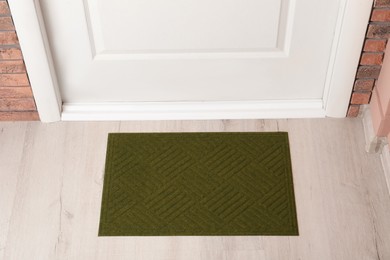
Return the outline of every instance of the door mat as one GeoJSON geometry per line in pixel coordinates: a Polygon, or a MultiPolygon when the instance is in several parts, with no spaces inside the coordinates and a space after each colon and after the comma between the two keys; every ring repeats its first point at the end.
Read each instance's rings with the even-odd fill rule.
{"type": "Polygon", "coordinates": [[[275,133],[109,133],[99,232],[99,236],[181,236],[194,235],[198,236],[217,235],[298,235],[298,231],[288,139],[288,134],[283,132],[275,133]]]}

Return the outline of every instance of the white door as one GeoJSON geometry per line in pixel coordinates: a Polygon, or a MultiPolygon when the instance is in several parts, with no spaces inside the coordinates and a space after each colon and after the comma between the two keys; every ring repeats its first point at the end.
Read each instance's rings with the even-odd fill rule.
{"type": "Polygon", "coordinates": [[[40,5],[64,107],[90,106],[95,108],[99,106],[122,105],[131,110],[134,104],[164,103],[213,104],[221,103],[234,105],[240,102],[250,104],[278,104],[288,109],[288,104],[297,104],[309,110],[316,108],[323,109],[323,103],[328,94],[331,75],[337,52],[337,39],[341,31],[340,18],[345,10],[345,0],[154,0],[40,0],[40,5]]]}

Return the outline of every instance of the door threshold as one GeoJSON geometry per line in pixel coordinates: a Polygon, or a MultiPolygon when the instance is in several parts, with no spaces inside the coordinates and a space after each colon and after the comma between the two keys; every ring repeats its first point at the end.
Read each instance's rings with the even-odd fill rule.
{"type": "Polygon", "coordinates": [[[249,101],[187,102],[117,102],[95,103],[63,103],[61,121],[109,121],[132,120],[202,120],[225,119],[267,119],[290,118],[325,118],[325,111],[322,99],[308,99],[306,100],[285,100],[249,101]]]}

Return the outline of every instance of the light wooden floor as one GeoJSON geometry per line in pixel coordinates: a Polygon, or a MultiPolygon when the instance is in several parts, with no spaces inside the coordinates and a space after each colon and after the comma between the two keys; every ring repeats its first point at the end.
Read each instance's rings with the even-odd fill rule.
{"type": "Polygon", "coordinates": [[[363,133],[359,119],[313,119],[307,120],[199,121],[143,122],[104,122],[44,124],[38,123],[0,123],[0,259],[146,259],[156,260],[178,259],[189,260],[196,259],[231,260],[292,259],[329,260],[346,259],[356,260],[363,259],[390,259],[390,199],[378,155],[369,155],[364,152],[363,133]],[[289,131],[300,237],[111,237],[97,237],[102,189],[107,132],[196,131],[277,131],[289,131]]]}

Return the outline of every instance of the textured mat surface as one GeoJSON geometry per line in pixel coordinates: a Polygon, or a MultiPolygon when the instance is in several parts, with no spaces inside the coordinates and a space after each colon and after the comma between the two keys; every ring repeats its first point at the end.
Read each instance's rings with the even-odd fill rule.
{"type": "Polygon", "coordinates": [[[288,138],[287,133],[272,133],[121,133],[109,134],[99,232],[99,236],[133,236],[152,235],[156,236],[179,235],[298,235],[288,138]]]}

